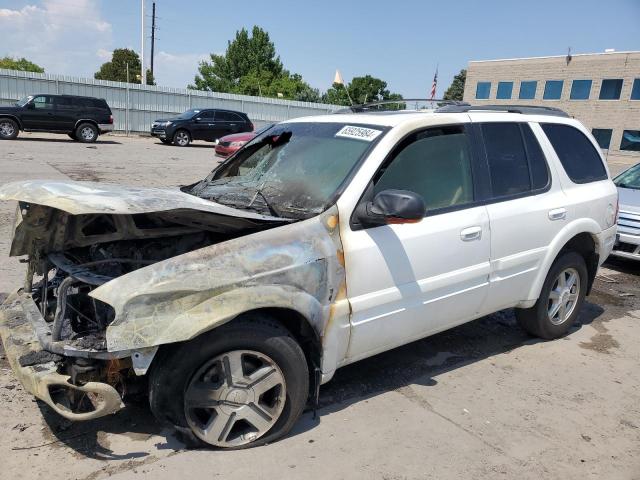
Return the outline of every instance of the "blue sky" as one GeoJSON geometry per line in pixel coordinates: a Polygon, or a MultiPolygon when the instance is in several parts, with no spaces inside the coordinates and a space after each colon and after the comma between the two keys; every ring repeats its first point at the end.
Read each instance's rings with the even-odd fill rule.
{"type": "MultiPolygon", "coordinates": [[[[435,69],[439,63],[438,95],[442,94],[454,75],[471,60],[566,54],[569,45],[574,53],[602,52],[606,47],[618,50],[640,50],[640,0],[538,0],[378,1],[335,1],[307,2],[288,0],[225,2],[209,0],[156,0],[158,19],[156,51],[156,78],[160,85],[184,87],[193,80],[198,61],[211,52],[223,52],[237,29],[257,24],[268,31],[286,68],[303,76],[312,86],[324,90],[330,86],[336,67],[347,81],[354,76],[371,74],[387,81],[390,89],[407,97],[427,97],[435,69]]],[[[140,0],[0,0],[0,30],[4,39],[0,44],[0,55],[25,56],[44,66],[48,72],[91,77],[102,62],[109,60],[112,49],[120,47],[140,48],[140,0]]],[[[151,12],[151,0],[147,0],[147,13],[151,12]]]]}

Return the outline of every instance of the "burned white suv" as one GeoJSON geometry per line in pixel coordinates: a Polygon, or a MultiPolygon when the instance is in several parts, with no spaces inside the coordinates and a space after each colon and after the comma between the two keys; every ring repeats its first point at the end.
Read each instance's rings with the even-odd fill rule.
{"type": "Polygon", "coordinates": [[[203,180],[180,190],[126,187],[86,182],[32,181],[7,184],[0,189],[0,199],[19,201],[10,254],[27,258],[27,281],[0,308],[0,334],[13,370],[26,389],[68,419],[85,420],[117,411],[137,384],[147,388],[152,412],[196,441],[222,448],[262,444],[283,437],[337,368],[502,309],[516,308],[518,320],[529,333],[548,339],[559,337],[574,323],[599,267],[615,243],[617,194],[595,140],[580,123],[553,109],[451,105],[432,111],[338,114],[287,121],[262,133],[203,180]]]}

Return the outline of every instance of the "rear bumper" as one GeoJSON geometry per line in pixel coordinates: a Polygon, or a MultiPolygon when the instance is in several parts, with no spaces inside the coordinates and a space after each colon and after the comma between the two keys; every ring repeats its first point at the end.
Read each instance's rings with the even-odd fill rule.
{"type": "Polygon", "coordinates": [[[63,357],[44,349],[40,339],[48,333],[42,329],[43,319],[30,295],[18,291],[9,296],[0,307],[0,336],[7,358],[16,377],[27,391],[47,404],[60,415],[71,420],[89,420],[113,413],[121,409],[124,405],[118,392],[109,384],[98,382],[88,382],[78,386],[71,382],[70,376],[59,373],[59,367],[63,357]],[[59,396],[55,395],[55,391],[68,391],[73,390],[87,394],[95,409],[88,412],[74,412],[62,403],[56,400],[59,396]]]}
{"type": "Polygon", "coordinates": [[[114,125],[112,124],[98,124],[98,126],[100,133],[105,133],[110,132],[114,130],[114,125]]]}

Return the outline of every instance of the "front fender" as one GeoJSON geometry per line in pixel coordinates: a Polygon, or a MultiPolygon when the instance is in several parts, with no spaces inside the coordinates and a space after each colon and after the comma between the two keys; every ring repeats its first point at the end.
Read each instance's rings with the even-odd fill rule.
{"type": "Polygon", "coordinates": [[[308,320],[320,338],[331,317],[331,307],[345,283],[344,269],[341,263],[342,251],[337,225],[337,210],[333,208],[319,216],[206,247],[140,269],[106,283],[92,292],[91,296],[112,306],[116,315],[106,332],[108,351],[142,348],[188,340],[206,331],[221,325],[244,312],[261,308],[288,308],[296,311],[308,320]]]}

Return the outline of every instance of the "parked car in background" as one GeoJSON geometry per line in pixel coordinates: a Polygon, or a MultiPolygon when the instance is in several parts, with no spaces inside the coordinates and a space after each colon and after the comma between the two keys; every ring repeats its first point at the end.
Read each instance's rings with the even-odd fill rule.
{"type": "Polygon", "coordinates": [[[265,444],[287,435],[308,402],[317,405],[319,390],[343,366],[504,309],[515,308],[517,321],[528,333],[548,340],[564,336],[576,321],[599,268],[615,242],[617,193],[594,137],[580,122],[555,109],[543,108],[455,106],[430,112],[353,113],[291,119],[267,130],[199,182],[177,189],[129,187],[98,183],[42,180],[10,183],[0,187],[0,199],[19,201],[10,255],[26,258],[27,276],[0,308],[0,332],[8,361],[24,388],[70,420],[87,420],[111,414],[124,406],[122,399],[130,391],[148,390],[152,413],[201,444],[227,448],[265,444]]]}
{"type": "Polygon", "coordinates": [[[183,147],[187,146],[194,140],[203,140],[212,142],[228,134],[254,131],[254,127],[246,113],[236,111],[216,109],[191,109],[179,115],[166,119],[159,119],[154,121],[151,128],[151,135],[158,138],[165,144],[172,144],[183,147]]]}
{"type": "Polygon", "coordinates": [[[637,164],[618,175],[614,180],[618,190],[619,198],[619,209],[617,221],[618,227],[618,231],[615,244],[611,255],[624,258],[636,260],[640,260],[640,164],[637,164]]]}
{"type": "Polygon", "coordinates": [[[217,156],[224,158],[228,157],[254,138],[272,127],[275,124],[268,124],[257,130],[252,132],[247,132],[227,135],[219,139],[215,147],[215,152],[217,156]]]}
{"type": "Polygon", "coordinates": [[[105,100],[92,97],[65,95],[38,94],[24,97],[12,106],[0,106],[0,139],[10,140],[17,138],[19,131],[36,132],[64,133],[74,140],[87,143],[95,142],[99,135],[113,130],[114,119],[110,108],[105,100]]]}

